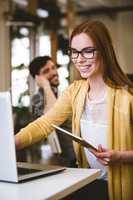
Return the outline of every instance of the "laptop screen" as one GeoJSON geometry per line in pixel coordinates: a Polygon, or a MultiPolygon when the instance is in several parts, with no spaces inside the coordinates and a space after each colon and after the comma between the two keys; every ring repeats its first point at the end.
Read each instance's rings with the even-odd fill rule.
{"type": "Polygon", "coordinates": [[[14,140],[13,121],[12,114],[12,110],[10,97],[10,93],[8,92],[0,92],[0,139],[0,162],[0,180],[8,180],[13,179],[14,181],[17,180],[17,176],[16,161],[15,143],[14,140]]]}
{"type": "Polygon", "coordinates": [[[35,166],[38,164],[26,163],[17,163],[16,160],[15,138],[14,135],[13,120],[12,109],[10,93],[8,92],[0,92],[0,182],[1,180],[3,181],[16,182],[37,177],[44,175],[48,175],[59,172],[65,169],[65,167],[57,166],[51,166],[53,165],[47,166],[42,166],[41,169],[39,164],[38,163],[39,166],[35,166]],[[21,175],[20,173],[18,177],[19,170],[17,168],[17,164],[20,169],[21,167],[21,175]]]}

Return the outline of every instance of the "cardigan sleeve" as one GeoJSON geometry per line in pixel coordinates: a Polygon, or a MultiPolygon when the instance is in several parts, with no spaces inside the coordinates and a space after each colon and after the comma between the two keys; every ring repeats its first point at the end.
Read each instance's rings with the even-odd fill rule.
{"type": "Polygon", "coordinates": [[[72,100],[71,100],[73,92],[74,85],[72,83],[63,93],[58,99],[52,108],[44,115],[33,122],[29,124],[29,125],[22,129],[17,133],[16,138],[17,139],[21,141],[21,148],[23,148],[39,141],[46,138],[50,132],[51,133],[53,130],[53,126],[52,128],[51,124],[59,125],[63,123],[72,113],[72,100]]]}
{"type": "Polygon", "coordinates": [[[131,106],[131,121],[133,127],[133,97],[132,95],[131,106]]]}

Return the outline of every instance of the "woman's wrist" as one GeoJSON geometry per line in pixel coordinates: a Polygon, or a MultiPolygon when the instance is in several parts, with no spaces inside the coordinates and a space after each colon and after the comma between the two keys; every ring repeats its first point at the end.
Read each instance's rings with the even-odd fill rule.
{"type": "Polygon", "coordinates": [[[119,160],[118,158],[119,162],[124,163],[126,163],[133,162],[133,151],[119,151],[119,160]]]}
{"type": "Polygon", "coordinates": [[[120,162],[121,164],[122,160],[122,151],[118,151],[118,162],[120,162]]]}

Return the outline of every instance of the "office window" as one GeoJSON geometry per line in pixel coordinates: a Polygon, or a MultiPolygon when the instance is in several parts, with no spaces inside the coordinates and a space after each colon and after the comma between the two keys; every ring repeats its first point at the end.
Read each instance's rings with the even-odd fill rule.
{"type": "Polygon", "coordinates": [[[25,38],[15,38],[12,40],[11,47],[12,56],[11,56],[12,74],[12,82],[11,86],[12,96],[12,100],[13,106],[29,106],[29,96],[25,94],[28,93],[28,75],[29,73],[27,67],[29,63],[29,38],[27,37],[23,37],[25,38]]]}

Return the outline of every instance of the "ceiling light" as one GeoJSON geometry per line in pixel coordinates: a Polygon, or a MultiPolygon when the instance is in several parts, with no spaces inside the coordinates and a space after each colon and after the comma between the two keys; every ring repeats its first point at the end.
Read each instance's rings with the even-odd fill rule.
{"type": "Polygon", "coordinates": [[[14,2],[19,4],[23,6],[27,6],[28,4],[27,0],[14,0],[14,2]]]}
{"type": "Polygon", "coordinates": [[[48,11],[43,9],[37,9],[37,14],[38,16],[43,18],[47,18],[49,15],[48,11]]]}
{"type": "Polygon", "coordinates": [[[25,36],[28,36],[29,32],[29,30],[28,29],[23,27],[24,28],[20,28],[20,33],[25,36]]]}

